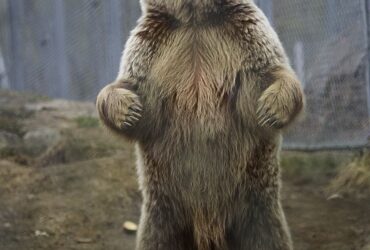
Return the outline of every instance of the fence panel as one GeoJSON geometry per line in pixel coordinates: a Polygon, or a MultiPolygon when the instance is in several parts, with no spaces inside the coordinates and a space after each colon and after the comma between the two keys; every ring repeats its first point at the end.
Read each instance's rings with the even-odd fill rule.
{"type": "Polygon", "coordinates": [[[367,76],[369,71],[368,56],[368,43],[366,18],[367,14],[363,0],[337,0],[315,1],[295,0],[297,1],[280,0],[274,2],[272,19],[276,29],[291,59],[292,63],[303,83],[307,98],[307,109],[305,118],[299,125],[294,127],[286,137],[285,147],[296,148],[320,148],[353,147],[367,144],[370,134],[368,100],[369,96],[367,91],[369,84],[367,76]]]}
{"type": "MultiPolygon", "coordinates": [[[[301,80],[307,96],[307,110],[305,118],[296,126],[289,130],[285,140],[285,147],[299,149],[354,147],[367,145],[370,133],[369,117],[370,111],[369,58],[369,16],[370,0],[256,0],[268,17],[280,36],[298,76],[301,80]]],[[[83,100],[93,100],[100,88],[115,78],[119,67],[119,62],[123,46],[140,13],[139,0],[56,0],[52,1],[36,0],[0,0],[0,53],[0,87],[37,92],[54,97],[83,100]]]]}
{"type": "Polygon", "coordinates": [[[1,21],[0,28],[0,47],[3,51],[7,74],[10,79],[10,88],[17,90],[25,90],[48,95],[54,97],[83,100],[93,100],[98,90],[116,77],[119,66],[119,62],[124,43],[130,31],[135,24],[140,12],[138,0],[125,1],[119,0],[56,0],[52,1],[36,0],[0,0],[1,21]]]}

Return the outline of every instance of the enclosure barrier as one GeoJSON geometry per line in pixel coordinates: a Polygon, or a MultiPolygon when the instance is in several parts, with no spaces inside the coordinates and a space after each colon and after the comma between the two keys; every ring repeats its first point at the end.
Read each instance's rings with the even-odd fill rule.
{"type": "MultiPolygon", "coordinates": [[[[325,149],[353,149],[362,148],[369,144],[370,129],[369,50],[369,0],[256,0],[266,13],[282,40],[293,66],[302,82],[307,98],[307,108],[305,117],[295,126],[290,129],[285,137],[284,148],[311,151],[325,149]]],[[[45,94],[52,97],[93,101],[99,89],[114,79],[116,75],[123,45],[140,14],[139,0],[55,0],[51,1],[39,0],[1,0],[0,5],[0,87],[45,94]]]]}

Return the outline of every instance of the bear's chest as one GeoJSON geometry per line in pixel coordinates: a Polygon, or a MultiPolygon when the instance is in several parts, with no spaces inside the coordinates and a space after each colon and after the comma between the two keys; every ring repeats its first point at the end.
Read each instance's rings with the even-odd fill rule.
{"type": "Polygon", "coordinates": [[[228,35],[223,33],[216,27],[194,29],[186,28],[182,28],[173,33],[169,39],[165,47],[159,49],[153,61],[149,76],[153,95],[161,101],[165,100],[174,117],[179,120],[195,122],[198,121],[203,127],[208,123],[215,125],[223,122],[227,109],[228,103],[234,87],[238,72],[241,67],[242,57],[237,45],[232,42],[228,35]]]}

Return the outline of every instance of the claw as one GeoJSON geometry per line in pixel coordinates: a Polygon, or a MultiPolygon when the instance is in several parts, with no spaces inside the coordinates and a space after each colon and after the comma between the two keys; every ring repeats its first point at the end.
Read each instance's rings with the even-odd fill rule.
{"type": "Polygon", "coordinates": [[[262,106],[260,106],[257,110],[256,114],[258,115],[256,116],[261,116],[259,115],[263,114],[264,105],[262,106]]]}
{"type": "Polygon", "coordinates": [[[267,113],[259,113],[261,114],[257,114],[257,120],[259,121],[263,120],[266,114],[267,113]]]}
{"type": "Polygon", "coordinates": [[[284,127],[284,123],[277,120],[270,126],[274,126],[276,129],[280,129],[284,127]]]}
{"type": "Polygon", "coordinates": [[[257,113],[257,119],[260,120],[265,116],[268,114],[271,109],[269,108],[262,108],[258,110],[257,113]]]}
{"type": "Polygon", "coordinates": [[[134,105],[130,107],[129,106],[129,110],[131,110],[137,112],[141,112],[142,110],[142,106],[137,104],[134,105]]]}
{"type": "Polygon", "coordinates": [[[263,116],[261,118],[257,118],[259,119],[257,120],[259,124],[263,124],[261,123],[267,118],[263,116]]]}
{"type": "Polygon", "coordinates": [[[140,119],[139,118],[141,117],[137,117],[133,116],[132,119],[135,121],[139,121],[140,119]]]}
{"type": "Polygon", "coordinates": [[[139,113],[134,111],[131,111],[130,114],[131,116],[135,116],[136,118],[140,118],[143,116],[139,113]]]}
{"type": "Polygon", "coordinates": [[[264,120],[260,121],[260,125],[263,126],[267,125],[270,121],[270,120],[274,118],[270,117],[266,117],[264,120]]]}
{"type": "Polygon", "coordinates": [[[128,122],[124,122],[123,125],[127,127],[132,127],[133,125],[132,124],[128,122]]]}
{"type": "Polygon", "coordinates": [[[273,121],[270,125],[272,127],[273,127],[278,124],[278,120],[273,121]]]}
{"type": "Polygon", "coordinates": [[[134,122],[139,121],[139,118],[138,118],[134,116],[130,116],[126,118],[128,119],[127,120],[130,122],[134,122]]]}
{"type": "Polygon", "coordinates": [[[279,119],[275,118],[277,117],[272,117],[270,121],[269,120],[269,125],[270,127],[274,127],[276,125],[280,123],[279,119]]]}

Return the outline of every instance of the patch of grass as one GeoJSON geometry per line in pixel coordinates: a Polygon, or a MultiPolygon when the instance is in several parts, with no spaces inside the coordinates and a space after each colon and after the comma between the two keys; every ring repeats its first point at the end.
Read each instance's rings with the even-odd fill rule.
{"type": "Polygon", "coordinates": [[[21,147],[14,147],[10,148],[6,148],[0,149],[0,159],[7,159],[22,165],[27,165],[29,161],[27,156],[24,153],[24,149],[21,147]]]}
{"type": "Polygon", "coordinates": [[[12,157],[18,155],[18,153],[16,149],[14,148],[3,148],[1,149],[0,150],[0,158],[5,158],[3,159],[10,157],[12,157]]]}
{"type": "Polygon", "coordinates": [[[12,109],[0,108],[0,130],[15,134],[21,137],[24,135],[23,127],[21,123],[22,120],[30,117],[33,113],[34,112],[27,111],[23,109],[12,109]]]}
{"type": "Polygon", "coordinates": [[[115,150],[113,147],[100,141],[95,141],[94,138],[87,138],[83,135],[77,135],[69,133],[65,135],[64,140],[60,143],[50,148],[36,160],[36,165],[44,167],[51,165],[59,164],[63,164],[88,160],[110,156],[114,154],[115,150]]]}
{"type": "Polygon", "coordinates": [[[352,161],[342,167],[336,177],[331,183],[328,189],[329,192],[334,193],[339,193],[345,195],[349,195],[357,197],[367,197],[370,193],[370,152],[364,152],[360,155],[354,157],[352,161]]]}
{"type": "Polygon", "coordinates": [[[99,120],[95,118],[91,117],[79,117],[75,119],[75,121],[77,124],[79,128],[95,128],[99,126],[99,120]]]}
{"type": "Polygon", "coordinates": [[[0,116],[0,131],[5,131],[10,133],[15,134],[19,136],[23,136],[24,132],[22,128],[22,126],[19,122],[19,119],[14,118],[5,116],[0,116]]]}
{"type": "Polygon", "coordinates": [[[110,156],[114,154],[117,150],[117,147],[111,143],[105,137],[100,135],[101,133],[100,129],[87,130],[86,128],[82,128],[78,129],[70,130],[68,131],[64,131],[63,136],[64,140],[61,146],[56,147],[56,151],[59,158],[61,153],[63,153],[63,163],[67,163],[88,160],[110,156]]]}
{"type": "Polygon", "coordinates": [[[349,162],[353,155],[352,153],[348,152],[328,152],[308,153],[286,152],[282,152],[281,163],[284,175],[284,177],[295,180],[298,182],[325,182],[332,178],[337,174],[339,167],[345,163],[349,162]]]}
{"type": "Polygon", "coordinates": [[[111,147],[110,149],[109,145],[104,145],[100,143],[95,142],[86,140],[81,140],[77,138],[70,138],[72,139],[68,141],[68,143],[66,147],[66,156],[67,162],[72,162],[91,159],[104,157],[110,155],[111,147]]]}
{"type": "Polygon", "coordinates": [[[33,103],[34,102],[40,102],[51,101],[52,99],[50,97],[39,94],[33,94],[30,96],[28,101],[33,103]]]}

